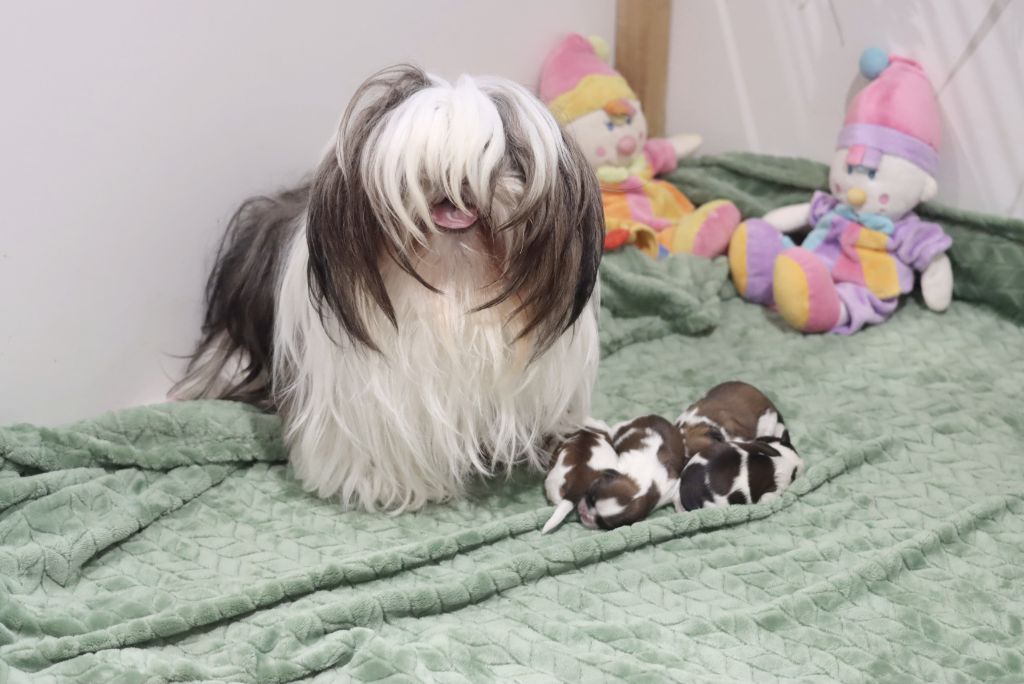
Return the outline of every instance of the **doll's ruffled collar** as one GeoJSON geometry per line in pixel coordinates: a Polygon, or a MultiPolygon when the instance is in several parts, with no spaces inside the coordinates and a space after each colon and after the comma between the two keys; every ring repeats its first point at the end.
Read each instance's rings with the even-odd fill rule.
{"type": "Polygon", "coordinates": [[[596,170],[597,177],[603,186],[620,186],[635,177],[638,182],[642,182],[644,174],[648,167],[646,157],[642,154],[638,154],[628,166],[619,166],[605,165],[599,166],[596,170]]]}

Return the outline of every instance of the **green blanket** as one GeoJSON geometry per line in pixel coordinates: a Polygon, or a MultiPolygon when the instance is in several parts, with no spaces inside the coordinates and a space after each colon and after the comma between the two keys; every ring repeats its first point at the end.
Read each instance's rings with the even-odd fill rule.
{"type": "Polygon", "coordinates": [[[57,430],[20,425],[0,430],[0,682],[39,681],[411,681],[992,681],[1024,681],[1024,414],[1020,407],[1024,330],[989,309],[958,301],[944,316],[928,312],[911,299],[889,323],[848,338],[798,336],[768,312],[729,296],[723,265],[680,256],[655,265],[627,253],[610,257],[604,265],[603,363],[593,412],[610,420],[656,410],[671,418],[705,389],[724,379],[741,378],[767,389],[782,409],[808,470],[779,501],[678,515],[665,509],[640,524],[610,532],[588,531],[573,521],[546,537],[538,532],[549,513],[536,474],[482,484],[470,499],[396,517],[347,512],[304,493],[286,468],[276,418],[227,402],[196,402],[130,409],[57,430]]]}

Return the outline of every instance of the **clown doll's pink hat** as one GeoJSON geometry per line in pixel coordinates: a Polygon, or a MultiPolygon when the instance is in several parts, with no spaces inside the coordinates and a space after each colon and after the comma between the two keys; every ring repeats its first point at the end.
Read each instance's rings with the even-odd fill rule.
{"type": "Polygon", "coordinates": [[[837,142],[837,149],[848,148],[847,163],[876,169],[883,155],[891,155],[907,159],[934,177],[938,168],[941,127],[938,109],[933,89],[921,65],[910,59],[889,55],[884,51],[872,48],[864,51],[860,60],[861,73],[872,81],[853,98],[837,142]]]}

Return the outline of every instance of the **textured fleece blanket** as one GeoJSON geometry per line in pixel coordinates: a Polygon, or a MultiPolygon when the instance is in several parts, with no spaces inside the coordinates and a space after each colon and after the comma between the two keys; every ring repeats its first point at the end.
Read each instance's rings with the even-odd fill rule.
{"type": "Polygon", "coordinates": [[[728,296],[723,266],[682,257],[652,265],[626,253],[605,260],[604,358],[593,412],[610,420],[655,410],[671,417],[715,382],[738,377],[767,389],[783,412],[809,469],[778,502],[680,514],[664,510],[643,522],[611,532],[589,531],[572,521],[550,536],[538,533],[548,513],[537,474],[481,484],[470,499],[396,517],[344,511],[304,493],[285,465],[277,418],[226,402],[193,402],[131,409],[55,430],[23,425],[0,429],[0,681],[448,681],[1023,681],[1024,677],[1024,418],[1020,405],[1024,330],[989,309],[958,301],[946,315],[932,314],[911,299],[888,324],[848,337],[802,337],[780,324],[771,313],[728,296]]]}

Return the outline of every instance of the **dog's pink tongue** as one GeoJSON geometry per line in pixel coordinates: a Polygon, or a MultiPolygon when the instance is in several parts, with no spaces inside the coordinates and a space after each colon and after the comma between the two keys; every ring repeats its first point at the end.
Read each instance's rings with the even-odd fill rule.
{"type": "Polygon", "coordinates": [[[463,230],[468,228],[475,224],[478,218],[475,212],[467,211],[463,211],[454,206],[451,202],[447,200],[435,205],[431,209],[431,219],[439,226],[452,230],[463,230]]]}

